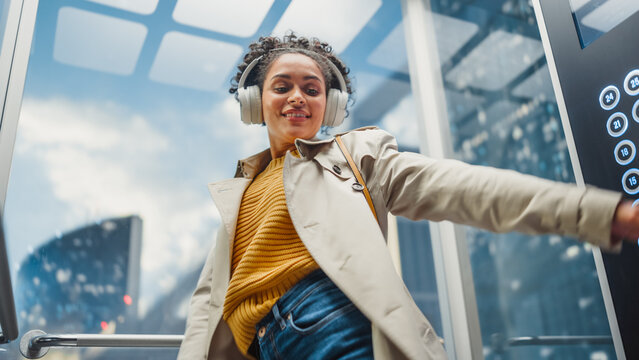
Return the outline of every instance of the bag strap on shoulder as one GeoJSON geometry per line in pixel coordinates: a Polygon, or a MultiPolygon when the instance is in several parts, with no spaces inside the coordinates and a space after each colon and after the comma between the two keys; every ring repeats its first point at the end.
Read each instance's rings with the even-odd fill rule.
{"type": "Polygon", "coordinates": [[[379,225],[379,223],[372,199],[363,178],[349,152],[346,148],[339,134],[335,139],[341,151],[346,159],[348,164],[356,178],[356,182],[353,186],[359,185],[374,216],[379,225]]]}

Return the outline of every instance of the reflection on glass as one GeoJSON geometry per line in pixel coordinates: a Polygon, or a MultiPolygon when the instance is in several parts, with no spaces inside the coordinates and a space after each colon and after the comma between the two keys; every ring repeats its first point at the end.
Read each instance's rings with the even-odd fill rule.
{"type": "MultiPolygon", "coordinates": [[[[238,25],[227,16],[226,27],[210,31],[196,16],[197,9],[212,10],[196,1],[159,2],[150,0],[128,5],[118,1],[97,0],[72,2],[40,1],[13,158],[5,211],[11,263],[19,305],[18,316],[22,333],[34,329],[70,333],[183,333],[189,300],[220,221],[205,184],[233,176],[237,160],[268,147],[265,128],[244,126],[239,119],[239,106],[226,89],[244,48],[259,36],[294,25],[294,15],[320,12],[350,15],[354,20],[339,31],[321,16],[305,17],[305,29],[297,29],[303,35],[317,36],[335,45],[355,76],[357,99],[343,128],[375,124],[397,132],[400,148],[416,151],[418,147],[414,107],[408,75],[368,63],[372,51],[401,24],[401,8],[397,1],[355,2],[346,9],[339,3],[276,2],[251,21],[257,32],[233,36],[238,25]]],[[[438,307],[433,273],[427,225],[400,220],[399,228],[403,254],[423,254],[404,264],[403,273],[421,308],[438,324],[438,307]]],[[[175,359],[177,350],[66,350],[61,352],[85,359],[175,359]]],[[[396,54],[405,54],[404,41],[389,45],[396,54]]],[[[11,348],[9,358],[17,357],[17,349],[11,348]]]]}
{"type": "Polygon", "coordinates": [[[176,22],[191,26],[241,37],[252,36],[258,29],[272,5],[274,0],[257,0],[243,1],[239,7],[236,3],[223,0],[177,0],[174,11],[172,15],[176,22]]]}
{"type": "Polygon", "coordinates": [[[129,75],[133,73],[136,64],[147,33],[147,28],[143,25],[136,22],[124,20],[116,17],[107,16],[71,7],[64,7],[59,10],[58,14],[53,53],[54,59],[64,64],[110,73],[122,75],[129,75]]]}
{"type": "Polygon", "coordinates": [[[582,48],[586,47],[601,36],[614,28],[639,10],[639,3],[635,0],[570,0],[574,20],[576,25],[582,48]]]}
{"type": "Polygon", "coordinates": [[[104,5],[113,7],[141,14],[150,14],[154,12],[158,4],[158,0],[139,0],[133,1],[111,0],[86,0],[104,5]]]}
{"type": "MultiPolygon", "coordinates": [[[[532,8],[527,2],[500,0],[489,5],[482,1],[450,1],[440,0],[431,2],[433,11],[478,25],[480,30],[460,48],[442,68],[452,141],[456,157],[470,163],[507,168],[555,180],[574,182],[570,161],[532,8]]],[[[556,236],[528,236],[516,233],[500,235],[468,228],[467,238],[477,302],[485,359],[612,359],[616,357],[612,345],[547,345],[509,346],[508,340],[523,336],[610,335],[609,328],[590,246],[556,236]]],[[[436,41],[445,43],[458,29],[451,27],[435,30],[436,41]]]]}
{"type": "MultiPolygon", "coordinates": [[[[302,33],[311,34],[321,39],[326,39],[333,47],[334,51],[341,53],[349,46],[355,37],[359,35],[366,26],[374,25],[370,22],[374,15],[382,6],[382,0],[353,0],[345,2],[340,0],[309,1],[297,0],[292,0],[273,30],[273,34],[282,35],[291,28],[302,33]],[[317,19],[332,19],[332,24],[341,24],[338,26],[318,26],[317,22],[310,19],[311,17],[317,19]]],[[[386,10],[390,6],[399,6],[399,4],[386,4],[386,10]]]]}
{"type": "Polygon", "coordinates": [[[135,329],[135,316],[139,299],[139,285],[140,253],[142,222],[136,215],[114,219],[109,219],[82,227],[47,241],[22,261],[16,279],[21,291],[16,294],[16,301],[19,305],[19,312],[28,314],[22,321],[22,327],[29,329],[46,327],[50,333],[66,333],[79,329],[91,333],[119,329],[135,329]]]}

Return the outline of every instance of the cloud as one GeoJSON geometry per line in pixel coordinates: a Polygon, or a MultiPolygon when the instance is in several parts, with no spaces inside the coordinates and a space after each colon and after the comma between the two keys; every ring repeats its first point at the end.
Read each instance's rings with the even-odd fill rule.
{"type": "MultiPolygon", "coordinates": [[[[50,190],[36,189],[36,191],[51,191],[56,199],[65,206],[49,210],[61,219],[60,227],[67,230],[87,224],[87,218],[98,219],[136,214],[143,219],[143,242],[141,262],[141,293],[151,298],[175,286],[174,275],[188,271],[205,259],[219,216],[208,196],[202,196],[200,189],[180,184],[185,170],[163,160],[174,150],[172,134],[164,133],[144,116],[133,114],[131,110],[113,103],[105,104],[78,102],[64,98],[41,99],[27,98],[23,103],[15,157],[32,157],[42,164],[50,190]]],[[[12,191],[33,191],[20,185],[19,180],[12,191]]],[[[28,207],[35,204],[24,204],[18,210],[28,212],[28,207]]],[[[140,305],[151,303],[147,299],[140,305]]]]}
{"type": "Polygon", "coordinates": [[[218,119],[212,124],[211,131],[211,135],[216,139],[227,142],[232,146],[239,150],[240,156],[246,157],[259,152],[269,147],[268,136],[266,127],[259,125],[250,125],[244,124],[241,120],[239,103],[232,97],[228,97],[212,109],[210,117],[218,119]]]}

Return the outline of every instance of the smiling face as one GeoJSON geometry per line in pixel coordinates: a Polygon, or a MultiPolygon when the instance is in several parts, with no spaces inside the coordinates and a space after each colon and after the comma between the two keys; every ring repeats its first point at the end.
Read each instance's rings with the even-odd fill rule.
{"type": "Polygon", "coordinates": [[[272,64],[266,74],[262,90],[262,114],[268,130],[272,158],[284,155],[286,151],[295,149],[294,142],[297,138],[308,139],[313,138],[319,130],[323,121],[326,105],[326,86],[324,77],[319,67],[315,61],[306,55],[294,53],[280,55],[272,64]]]}

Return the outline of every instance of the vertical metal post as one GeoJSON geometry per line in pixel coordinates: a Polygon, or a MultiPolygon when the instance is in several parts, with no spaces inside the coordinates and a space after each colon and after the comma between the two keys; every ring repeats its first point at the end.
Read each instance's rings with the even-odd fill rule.
{"type": "Polygon", "coordinates": [[[1,328],[0,339],[0,344],[9,342],[16,339],[18,335],[18,326],[14,300],[13,296],[12,285],[6,250],[6,246],[2,226],[2,219],[0,215],[0,324],[1,328]]]}
{"type": "Polygon", "coordinates": [[[38,0],[13,1],[9,10],[6,33],[2,46],[2,53],[3,57],[0,61],[0,75],[5,83],[0,83],[0,87],[7,92],[0,92],[0,95],[4,95],[0,100],[2,107],[0,123],[0,212],[4,209],[10,169],[14,146],[18,120],[20,112],[29,56],[34,32],[38,0]],[[13,51],[6,50],[5,46],[13,47],[13,51]],[[5,53],[8,57],[4,58],[5,53]]]}
{"type": "MultiPolygon", "coordinates": [[[[7,10],[6,17],[6,22],[0,49],[0,117],[3,112],[4,105],[6,96],[10,72],[16,43],[16,39],[22,10],[23,0],[4,0],[9,2],[3,7],[7,10]]],[[[0,130],[2,122],[1,117],[0,118],[0,130]]]]}
{"type": "MultiPolygon", "coordinates": [[[[481,334],[469,256],[464,229],[449,222],[430,223],[434,259],[446,349],[450,359],[483,359],[481,334]]],[[[411,83],[418,110],[421,152],[433,158],[447,158],[453,155],[442,77],[429,0],[401,0],[411,83]]]]}
{"type": "MultiPolygon", "coordinates": [[[[3,213],[14,141],[26,73],[26,66],[31,46],[38,0],[12,0],[7,8],[7,20],[0,50],[0,214],[3,213]]],[[[6,342],[16,339],[18,335],[18,327],[6,245],[3,230],[0,223],[0,301],[2,305],[0,320],[2,331],[0,342],[6,342]]]]}

